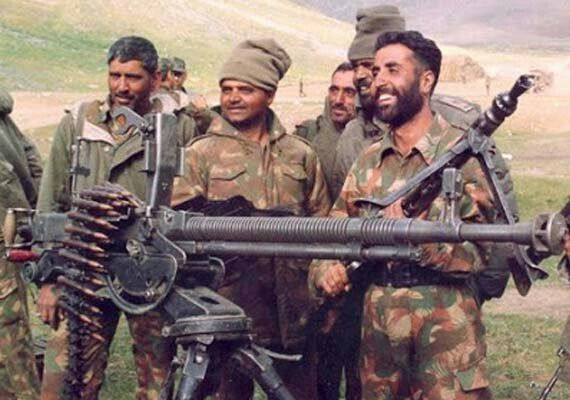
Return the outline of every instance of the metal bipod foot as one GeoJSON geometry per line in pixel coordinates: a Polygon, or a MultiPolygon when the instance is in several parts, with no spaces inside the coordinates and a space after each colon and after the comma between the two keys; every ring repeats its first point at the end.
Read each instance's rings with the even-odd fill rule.
{"type": "Polygon", "coordinates": [[[204,381],[210,360],[210,357],[207,346],[201,343],[196,343],[188,346],[185,362],[182,370],[182,374],[175,398],[177,400],[190,400],[194,399],[200,384],[204,381]]]}
{"type": "Polygon", "coordinates": [[[233,352],[232,357],[239,365],[243,367],[249,376],[257,382],[268,396],[269,399],[276,400],[295,400],[273,367],[271,358],[265,353],[264,349],[254,345],[246,347],[240,347],[233,352]]]}

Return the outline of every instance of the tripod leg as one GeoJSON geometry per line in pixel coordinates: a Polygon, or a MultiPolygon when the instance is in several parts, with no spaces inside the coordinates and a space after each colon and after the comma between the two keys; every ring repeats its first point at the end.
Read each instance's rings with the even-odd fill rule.
{"type": "Polygon", "coordinates": [[[295,400],[273,367],[271,358],[264,353],[262,349],[253,346],[251,347],[240,347],[232,354],[232,358],[238,362],[245,370],[248,375],[258,383],[271,400],[295,400]]]}
{"type": "Polygon", "coordinates": [[[210,359],[209,355],[207,351],[207,347],[201,344],[195,344],[188,347],[186,358],[176,396],[176,400],[192,400],[202,382],[204,381],[210,359]]]}

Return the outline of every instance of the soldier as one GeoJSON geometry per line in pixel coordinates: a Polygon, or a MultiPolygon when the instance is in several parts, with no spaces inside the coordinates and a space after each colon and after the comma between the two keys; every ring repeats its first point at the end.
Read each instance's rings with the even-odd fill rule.
{"type": "MultiPolygon", "coordinates": [[[[332,188],[333,193],[338,193],[351,166],[361,151],[379,139],[388,127],[373,114],[375,109],[371,87],[373,58],[376,38],[383,32],[404,30],[405,22],[397,7],[385,5],[358,10],[357,15],[356,34],[348,52],[348,57],[355,68],[355,85],[357,89],[360,105],[357,118],[348,123],[337,144],[332,183],[337,186],[332,188]]],[[[478,301],[482,302],[495,297],[500,297],[503,293],[509,277],[506,259],[510,251],[504,246],[495,245],[488,268],[472,276],[469,283],[477,294],[478,301]]],[[[480,107],[462,99],[446,95],[433,95],[430,100],[432,109],[437,112],[451,125],[461,129],[467,129],[480,115],[480,107]]],[[[498,148],[494,147],[491,149],[496,175],[515,218],[518,219],[518,209],[511,177],[507,166],[498,148]]]]}
{"type": "MultiPolygon", "coordinates": [[[[358,117],[348,124],[337,145],[337,152],[333,169],[334,182],[339,186],[332,188],[334,193],[338,193],[351,166],[360,152],[380,137],[387,128],[373,114],[373,104],[370,86],[372,78],[371,69],[373,62],[375,41],[379,34],[390,31],[400,31],[405,29],[405,21],[397,7],[388,5],[360,9],[357,13],[356,34],[348,51],[348,57],[355,69],[355,85],[358,92],[359,104],[358,117]]],[[[461,127],[468,126],[479,116],[480,110],[477,106],[459,98],[450,96],[434,95],[432,99],[432,108],[439,113],[450,123],[461,127]]],[[[501,157],[501,165],[505,168],[501,157]]]]}
{"type": "Polygon", "coordinates": [[[171,61],[167,58],[159,58],[159,65],[160,77],[159,88],[166,90],[172,90],[172,82],[169,78],[170,71],[171,65],[171,61]]]}
{"type": "MultiPolygon", "coordinates": [[[[360,319],[354,317],[359,314],[360,302],[351,299],[346,301],[339,307],[330,313],[319,328],[322,332],[318,332],[317,345],[317,384],[320,399],[338,399],[343,368],[345,369],[346,383],[346,393],[345,398],[349,400],[360,400],[360,384],[358,374],[358,355],[360,319]],[[334,318],[335,322],[330,324],[334,318]]],[[[328,94],[325,100],[325,107],[323,113],[316,119],[305,121],[296,127],[294,134],[298,135],[312,142],[314,148],[322,164],[326,179],[330,197],[334,199],[338,193],[331,193],[331,187],[342,187],[342,181],[336,185],[332,182],[332,170],[337,142],[345,126],[356,114],[356,89],[353,82],[354,74],[352,64],[345,62],[339,65],[332,74],[328,94]]]]}
{"type": "Polygon", "coordinates": [[[301,124],[297,125],[294,134],[302,137],[311,142],[322,164],[329,189],[329,194],[332,200],[336,195],[330,191],[332,184],[332,170],[337,142],[347,123],[356,116],[356,89],[353,83],[354,72],[351,64],[345,61],[336,68],[331,77],[331,83],[328,90],[328,94],[325,100],[325,105],[323,113],[315,119],[303,121],[301,124]]]}
{"type": "MultiPolygon", "coordinates": [[[[327,214],[330,204],[325,181],[317,155],[303,139],[287,134],[271,107],[279,81],[289,68],[291,61],[285,50],[271,38],[244,41],[236,47],[222,66],[219,79],[221,114],[215,117],[206,135],[195,140],[186,152],[186,174],[174,185],[173,204],[181,204],[196,196],[203,196],[210,200],[221,200],[238,195],[246,197],[258,209],[285,207],[296,215],[321,216],[327,214]]],[[[263,258],[243,261],[231,265],[219,292],[240,306],[252,320],[256,343],[278,352],[304,352],[304,359],[299,363],[274,360],[274,366],[296,399],[316,399],[316,390],[314,366],[311,362],[305,332],[312,306],[306,284],[307,263],[263,258]]],[[[253,394],[253,382],[229,364],[223,372],[216,399],[251,399],[253,394]]]]}
{"type": "MultiPolygon", "coordinates": [[[[41,185],[38,205],[39,211],[66,211],[70,209],[71,190],[69,173],[74,152],[79,150],[82,163],[87,165],[87,171],[76,176],[76,191],[108,181],[118,183],[139,197],[144,197],[146,178],[142,172],[144,159],[140,136],[133,134],[118,135],[118,129],[109,112],[116,107],[125,106],[142,115],[153,111],[149,97],[159,78],[157,51],[153,44],[145,38],[131,36],[121,38],[112,45],[108,52],[108,82],[109,95],[105,100],[81,103],[68,112],[57,128],[41,185]]],[[[156,313],[152,312],[144,315],[126,315],[130,331],[135,343],[133,350],[138,379],[137,399],[157,399],[172,358],[173,346],[161,336],[162,318],[156,313]]],[[[57,307],[58,289],[55,284],[46,284],[41,287],[38,302],[38,309],[42,320],[56,329],[54,336],[48,343],[42,389],[42,399],[57,399],[62,396],[67,356],[68,333],[66,320],[61,320],[57,307]]],[[[86,367],[84,399],[96,399],[102,384],[110,346],[120,315],[119,311],[110,300],[105,300],[104,313],[98,322],[104,327],[99,334],[105,338],[103,343],[92,338],[88,339],[85,351],[89,356],[86,367]]],[[[193,121],[185,115],[178,115],[178,132],[181,142],[189,141],[195,134],[193,121]]]]}
{"type": "MultiPolygon", "coordinates": [[[[30,328],[26,289],[16,265],[6,262],[4,236],[0,231],[0,398],[8,400],[32,400],[39,399],[40,383],[35,363],[34,347],[30,328]]],[[[8,208],[34,208],[37,198],[37,190],[41,173],[41,160],[35,147],[19,130],[9,116],[13,107],[13,101],[8,92],[0,88],[0,221],[4,221],[8,208]]]]}
{"type": "MultiPolygon", "coordinates": [[[[363,386],[363,399],[491,399],[485,364],[486,349],[480,307],[466,281],[469,274],[485,267],[490,250],[487,245],[467,243],[454,244],[436,243],[421,246],[422,253],[420,261],[415,263],[391,262],[375,265],[369,271],[370,284],[364,298],[360,373],[363,386]]],[[[430,107],[430,99],[438,79],[441,63],[441,53],[434,42],[413,31],[383,33],[378,39],[373,71],[373,88],[376,116],[391,129],[378,141],[363,151],[351,169],[341,192],[331,212],[332,216],[342,218],[360,215],[353,202],[358,198],[367,197],[381,198],[399,188],[411,177],[437,159],[463,135],[465,130],[452,125],[430,107]]],[[[464,181],[463,194],[458,207],[462,221],[473,223],[486,223],[492,220],[494,205],[484,174],[476,159],[472,158],[461,169],[464,181]]],[[[309,281],[313,288],[333,297],[350,288],[345,266],[337,262],[325,261],[312,263],[309,281]]],[[[439,220],[445,201],[440,196],[422,213],[421,218],[439,220]]],[[[384,210],[386,218],[404,217],[399,200],[384,210]]]]}
{"type": "Polygon", "coordinates": [[[171,63],[169,73],[169,79],[171,83],[171,89],[175,90],[179,90],[187,94],[184,84],[187,78],[186,65],[185,61],[182,59],[177,57],[173,57],[170,61],[171,63]]]}

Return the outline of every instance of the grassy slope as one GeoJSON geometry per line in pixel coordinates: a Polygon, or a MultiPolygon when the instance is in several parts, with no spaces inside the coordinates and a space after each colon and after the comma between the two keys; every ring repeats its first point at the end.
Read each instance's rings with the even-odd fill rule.
{"type": "Polygon", "coordinates": [[[213,0],[171,0],[119,2],[112,3],[104,0],[65,2],[61,0],[37,1],[3,0],[0,16],[0,84],[12,89],[41,90],[70,90],[91,91],[100,89],[105,67],[105,49],[119,36],[135,34],[145,36],[154,42],[162,55],[177,55],[186,59],[192,71],[191,84],[200,87],[215,86],[215,76],[224,57],[234,45],[245,38],[262,37],[276,37],[292,56],[293,65],[287,76],[287,81],[296,82],[301,75],[311,74],[313,80],[326,78],[331,70],[345,55],[345,50],[352,36],[352,27],[287,1],[267,0],[235,0],[228,2],[213,0]],[[104,9],[103,18],[93,18],[104,9]]]}

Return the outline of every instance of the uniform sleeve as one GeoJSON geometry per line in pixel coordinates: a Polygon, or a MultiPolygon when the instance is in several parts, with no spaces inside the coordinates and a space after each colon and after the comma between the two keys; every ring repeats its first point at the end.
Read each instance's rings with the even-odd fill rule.
{"type": "Polygon", "coordinates": [[[205,166],[205,162],[203,157],[192,144],[186,149],[185,156],[185,163],[184,176],[176,178],[173,185],[172,206],[176,207],[197,196],[207,196],[207,180],[208,178],[205,166]]]}
{"type": "Polygon", "coordinates": [[[62,212],[70,209],[71,195],[71,183],[70,179],[71,157],[71,144],[75,129],[72,116],[69,114],[63,118],[55,132],[49,155],[46,161],[45,170],[41,179],[39,195],[37,207],[39,211],[46,212],[62,212]]]}
{"type": "MultiPolygon", "coordinates": [[[[346,218],[357,215],[357,211],[352,205],[355,199],[360,197],[361,192],[357,184],[356,176],[353,169],[350,170],[342,190],[329,213],[329,216],[336,218],[346,218]]],[[[309,269],[308,282],[309,290],[314,297],[320,297],[315,285],[327,268],[339,261],[333,260],[315,260],[310,264],[309,269]]]]}
{"type": "MultiPolygon", "coordinates": [[[[421,245],[422,254],[420,264],[444,272],[456,274],[462,274],[481,271],[488,264],[491,247],[491,243],[478,243],[464,242],[462,243],[437,243],[421,245]]],[[[460,202],[460,219],[466,223],[494,223],[494,202],[483,172],[476,159],[472,159],[461,169],[464,181],[464,193],[460,202]]],[[[431,205],[428,220],[438,220],[443,206],[443,199],[437,199],[438,204],[431,205]]]]}

